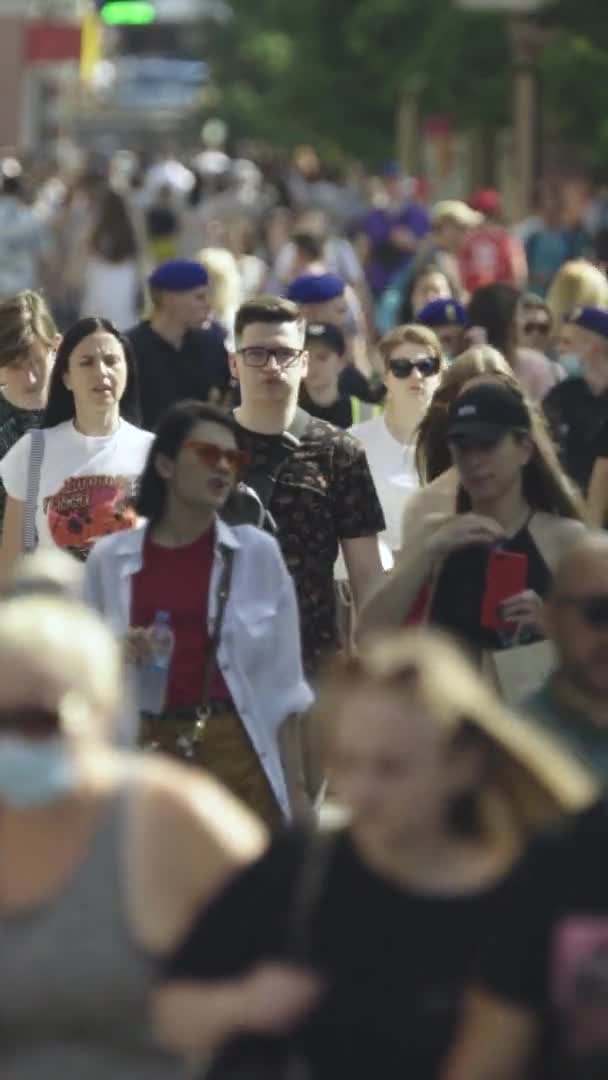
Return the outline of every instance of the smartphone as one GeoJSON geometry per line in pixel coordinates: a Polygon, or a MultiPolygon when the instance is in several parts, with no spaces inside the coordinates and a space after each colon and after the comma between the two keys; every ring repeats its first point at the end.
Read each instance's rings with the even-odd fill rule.
{"type": "Polygon", "coordinates": [[[481,625],[489,629],[505,629],[511,624],[502,618],[500,609],[503,602],[525,590],[527,585],[528,563],[527,554],[496,550],[490,553],[487,566],[485,590],[482,598],[481,625]]]}

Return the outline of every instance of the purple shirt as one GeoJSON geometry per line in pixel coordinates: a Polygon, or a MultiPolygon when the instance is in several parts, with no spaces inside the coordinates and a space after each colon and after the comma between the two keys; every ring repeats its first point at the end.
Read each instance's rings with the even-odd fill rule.
{"type": "Polygon", "coordinates": [[[386,289],[395,276],[403,270],[412,259],[412,255],[397,248],[390,242],[390,233],[397,227],[406,227],[419,239],[429,232],[431,226],[427,211],[422,207],[407,204],[397,211],[382,209],[373,209],[367,214],[362,223],[362,230],[370,240],[371,252],[366,271],[369,284],[373,292],[377,294],[386,289]]]}

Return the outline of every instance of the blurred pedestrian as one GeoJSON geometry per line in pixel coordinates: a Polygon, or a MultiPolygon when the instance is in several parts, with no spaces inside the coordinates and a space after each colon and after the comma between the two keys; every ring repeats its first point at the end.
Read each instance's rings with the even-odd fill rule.
{"type": "Polygon", "coordinates": [[[558,360],[568,375],[580,375],[580,369],[572,355],[573,329],[570,319],[573,312],[581,307],[608,308],[608,279],[599,269],[585,259],[576,259],[563,264],[553,281],[547,295],[547,303],[553,318],[558,360]]]}
{"type": "Polygon", "coordinates": [[[378,205],[369,210],[360,224],[360,232],[365,243],[364,263],[368,282],[373,295],[377,299],[390,286],[395,278],[412,260],[418,248],[419,242],[430,230],[429,217],[425,207],[409,201],[407,191],[407,181],[398,162],[389,162],[384,166],[381,176],[382,190],[378,205]]]}
{"type": "Polygon", "coordinates": [[[348,826],[313,839],[301,833],[288,833],[255,865],[241,874],[199,918],[169,965],[170,984],[159,995],[158,1015],[169,1045],[194,1055],[219,1045],[220,1055],[209,1075],[255,1075],[260,1067],[289,1071],[287,1065],[323,1080],[338,1077],[366,1080],[372,1075],[435,1080],[459,1020],[464,991],[487,927],[491,926],[506,874],[534,827],[590,802],[595,788],[584,770],[501,707],[452,645],[428,634],[407,634],[380,640],[355,659],[336,664],[323,681],[318,706],[324,728],[328,769],[337,801],[347,813],[348,826]],[[240,980],[270,955],[286,970],[316,978],[317,994],[288,1019],[267,1013],[256,1027],[240,1016],[240,980]],[[226,995],[220,1023],[213,996],[214,988],[226,995]],[[299,915],[299,935],[289,933],[294,909],[299,915]]]}
{"type": "Polygon", "coordinates": [[[171,404],[189,398],[222,402],[227,394],[230,378],[226,349],[217,331],[202,328],[209,317],[208,274],[199,261],[175,259],[158,266],[148,279],[152,308],[149,320],[145,319],[126,333],[136,355],[140,387],[142,421],[145,427],[153,431],[162,415],[171,404]]]}
{"type": "Polygon", "coordinates": [[[228,348],[232,351],[233,341],[234,320],[241,301],[241,278],[236,260],[227,248],[203,248],[196,257],[208,273],[208,296],[209,314],[208,323],[216,324],[228,348]]]}
{"type": "Polygon", "coordinates": [[[401,547],[401,523],[405,503],[419,485],[415,465],[415,434],[438,384],[444,363],[441,345],[435,333],[426,327],[410,324],[396,329],[380,340],[379,349],[383,361],[387,391],[383,410],[379,415],[354,425],[350,430],[364,448],[385,518],[386,529],[382,536],[393,554],[401,547]]]}
{"type": "Polygon", "coordinates": [[[85,560],[96,540],[109,533],[134,527],[136,516],[132,501],[153,435],[133,425],[138,417],[137,387],[135,361],[129,344],[108,321],[92,318],[80,320],[66,333],[58,349],[40,435],[35,431],[26,433],[0,462],[0,474],[8,495],[3,531],[1,559],[5,574],[23,551],[54,544],[85,560]]]}
{"type": "MultiPolygon", "coordinates": [[[[47,401],[49,382],[57,348],[60,341],[56,326],[44,299],[40,294],[26,290],[0,302],[0,381],[2,388],[0,399],[0,460],[12,447],[29,429],[41,426],[47,401]]],[[[6,491],[0,479],[0,531],[3,522],[6,499],[6,491]]]]}
{"type": "Polygon", "coordinates": [[[471,344],[487,343],[498,349],[507,359],[532,401],[539,403],[560,380],[559,370],[544,353],[517,345],[517,314],[520,292],[513,287],[502,283],[482,287],[472,296],[467,309],[467,322],[471,344]],[[479,331],[483,341],[474,340],[479,331]]]}
{"type": "Polygon", "coordinates": [[[602,463],[608,456],[608,310],[590,307],[574,309],[568,324],[570,357],[573,362],[573,373],[571,377],[557,385],[544,400],[543,406],[555,443],[559,449],[563,468],[589,498],[590,517],[593,523],[602,526],[608,502],[605,490],[606,468],[602,463]],[[597,462],[598,468],[591,492],[591,486],[597,462]]]}
{"type": "Polygon", "coordinates": [[[604,786],[608,780],[608,748],[606,695],[608,688],[608,538],[602,533],[590,533],[568,551],[558,566],[546,601],[544,618],[547,634],[556,646],[556,669],[541,689],[524,703],[525,711],[545,728],[565,742],[576,756],[595,772],[604,786]]]}
{"type": "Polygon", "coordinates": [[[0,164],[0,298],[9,297],[20,291],[39,288],[46,263],[50,255],[50,235],[42,218],[25,200],[22,167],[16,159],[6,158],[0,164]]]}
{"type": "Polygon", "coordinates": [[[86,595],[108,620],[137,666],[142,717],[141,744],[207,768],[273,828],[303,810],[306,801],[299,738],[299,715],[312,703],[312,695],[303,677],[296,596],[276,542],[255,526],[229,527],[218,517],[243,465],[235,420],[215,408],[194,401],[175,405],[162,419],[141,479],[137,510],[145,520],[127,535],[111,537],[96,547],[86,571],[86,595]],[[158,612],[167,612],[175,639],[165,700],[156,715],[148,704],[146,679],[152,657],[149,632],[158,612]]]}
{"type": "Polygon", "coordinates": [[[3,810],[0,855],[5,871],[0,918],[0,961],[5,978],[0,996],[0,1071],[5,1080],[35,1080],[42,1076],[79,1080],[185,1080],[187,1069],[158,1045],[149,1015],[150,998],[158,982],[159,962],[178,945],[196,911],[240,867],[262,850],[264,838],[255,820],[210,778],[165,761],[118,751],[109,745],[124,693],[118,649],[97,617],[72,600],[34,595],[4,601],[0,608],[0,804],[3,810]]]}
{"type": "Polygon", "coordinates": [[[453,299],[440,299],[429,303],[418,311],[415,322],[434,330],[440,342],[444,358],[448,363],[452,361],[462,353],[465,347],[466,310],[461,303],[453,299]]]}
{"type": "Polygon", "coordinates": [[[538,351],[548,355],[553,352],[553,317],[550,308],[545,300],[533,293],[525,293],[520,297],[517,307],[516,320],[518,345],[538,351]]]}
{"type": "Polygon", "coordinates": [[[138,237],[125,200],[118,192],[108,189],[104,194],[99,204],[90,237],[88,256],[84,270],[84,289],[81,301],[81,317],[98,316],[112,322],[122,333],[133,326],[143,305],[144,297],[144,287],[143,254],[140,250],[138,237]]]}
{"type": "Polygon", "coordinates": [[[502,198],[499,192],[493,189],[483,189],[474,193],[469,200],[469,205],[483,216],[483,222],[470,233],[460,253],[459,262],[462,281],[467,294],[471,294],[483,286],[498,283],[508,284],[520,289],[526,287],[528,272],[525,252],[522,243],[504,227],[502,212],[502,198]]]}

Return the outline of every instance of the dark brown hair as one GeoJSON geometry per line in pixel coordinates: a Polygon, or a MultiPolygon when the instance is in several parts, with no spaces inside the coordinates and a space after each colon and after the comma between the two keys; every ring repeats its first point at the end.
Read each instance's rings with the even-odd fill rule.
{"type": "Polygon", "coordinates": [[[125,200],[115,191],[108,189],[101,198],[91,237],[90,245],[92,253],[111,263],[119,263],[136,256],[138,247],[135,230],[129,214],[125,200]]]}
{"type": "Polygon", "coordinates": [[[261,323],[272,324],[293,323],[301,325],[303,334],[305,330],[305,322],[298,306],[291,301],[284,298],[271,296],[260,296],[244,303],[238,310],[235,320],[235,337],[238,343],[246,327],[255,323],[261,323]]]}

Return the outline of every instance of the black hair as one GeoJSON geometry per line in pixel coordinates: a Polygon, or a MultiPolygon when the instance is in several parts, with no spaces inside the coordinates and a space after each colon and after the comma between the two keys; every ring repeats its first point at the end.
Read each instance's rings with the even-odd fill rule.
{"type": "Polygon", "coordinates": [[[402,302],[399,313],[398,320],[398,324],[405,324],[415,321],[412,305],[412,300],[414,291],[419,281],[424,278],[433,274],[438,273],[444,277],[450,288],[452,298],[457,298],[457,290],[453,280],[447,272],[438,264],[432,261],[425,264],[411,276],[402,295],[402,302]]]}
{"type": "Polygon", "coordinates": [[[272,296],[259,296],[245,302],[236,313],[235,322],[235,337],[238,342],[247,326],[257,323],[276,325],[287,323],[300,324],[304,331],[305,321],[297,304],[285,298],[272,296]]]}
{"type": "Polygon", "coordinates": [[[240,442],[240,429],[232,416],[214,406],[195,400],[184,400],[173,405],[162,417],[157,427],[156,434],[140,479],[136,508],[138,513],[154,524],[161,518],[165,508],[167,488],[166,482],[158,473],[156,462],[157,456],[161,454],[172,460],[176,458],[183,444],[196,424],[203,422],[220,424],[232,433],[238,446],[240,442]]]}
{"type": "Polygon", "coordinates": [[[311,233],[301,232],[295,232],[292,237],[292,243],[301,255],[314,261],[321,259],[323,255],[325,244],[325,238],[311,233]]]}
{"type": "Polygon", "coordinates": [[[520,293],[515,287],[501,283],[496,283],[479,288],[472,296],[467,309],[467,327],[481,327],[486,331],[488,344],[502,352],[506,359],[511,363],[513,350],[515,345],[515,331],[514,320],[520,293]]]}
{"type": "Polygon", "coordinates": [[[133,349],[128,339],[117,330],[109,320],[98,317],[87,317],[79,320],[66,332],[58,348],[50,383],[48,402],[44,416],[43,427],[53,427],[68,420],[73,419],[76,413],[74,397],[64,384],[64,375],[68,371],[70,357],[82,340],[97,332],[102,331],[112,335],[121,345],[124,351],[127,368],[127,379],[124,393],[120,403],[120,414],[126,420],[138,425],[140,418],[137,369],[137,363],[133,349]]]}

